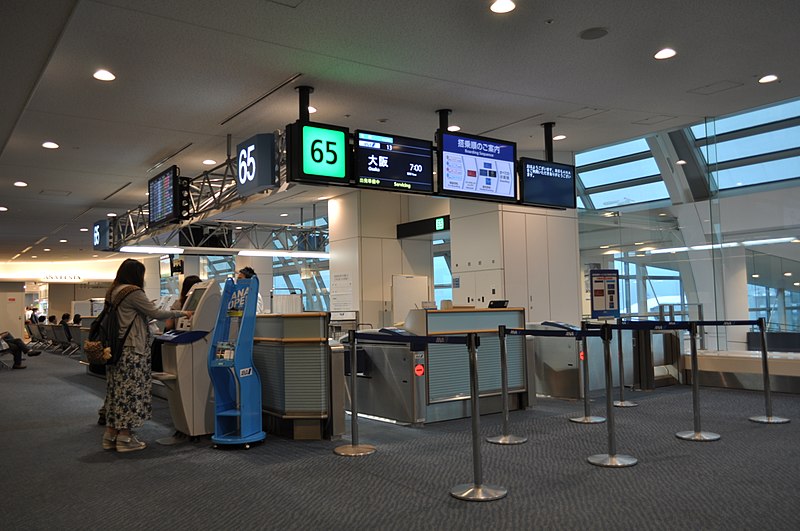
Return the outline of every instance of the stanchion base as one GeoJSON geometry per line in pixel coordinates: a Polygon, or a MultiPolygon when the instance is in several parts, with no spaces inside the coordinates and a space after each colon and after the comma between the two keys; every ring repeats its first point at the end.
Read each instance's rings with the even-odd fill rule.
{"type": "Polygon", "coordinates": [[[616,454],[615,455],[603,454],[597,454],[587,458],[587,461],[592,464],[597,466],[619,468],[633,466],[637,464],[638,460],[632,456],[616,454]]]}
{"type": "Polygon", "coordinates": [[[683,431],[675,434],[677,438],[690,441],[708,442],[713,441],[719,440],[721,436],[718,434],[712,432],[702,431],[698,432],[692,431],[683,431]]]}
{"type": "Polygon", "coordinates": [[[377,450],[374,446],[361,444],[359,445],[354,445],[345,445],[334,448],[334,452],[338,455],[350,457],[355,457],[368,455],[373,453],[377,450]]]}
{"type": "Polygon", "coordinates": [[[630,407],[636,407],[640,404],[630,401],[627,400],[623,401],[614,401],[613,404],[614,407],[619,407],[623,408],[630,407]]]}
{"type": "Polygon", "coordinates": [[[523,436],[510,435],[499,435],[490,437],[486,437],[486,441],[490,443],[504,445],[512,445],[521,444],[527,442],[528,438],[523,436]]]}
{"type": "Polygon", "coordinates": [[[474,484],[461,484],[456,486],[451,489],[450,494],[455,498],[467,501],[491,501],[503,498],[507,495],[507,489],[501,486],[485,485],[478,485],[474,484]]]}
{"type": "Polygon", "coordinates": [[[606,421],[605,417],[595,416],[583,416],[585,417],[568,418],[572,422],[586,424],[602,423],[606,421]]]}
{"type": "Polygon", "coordinates": [[[791,419],[781,417],[771,416],[767,416],[763,415],[761,416],[754,416],[749,418],[749,420],[755,422],[759,423],[776,424],[780,424],[789,423],[791,419]]]}

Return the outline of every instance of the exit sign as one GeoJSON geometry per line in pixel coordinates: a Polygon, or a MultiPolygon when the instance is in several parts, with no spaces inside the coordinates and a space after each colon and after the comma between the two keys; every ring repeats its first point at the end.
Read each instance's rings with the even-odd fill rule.
{"type": "Polygon", "coordinates": [[[350,168],[351,150],[349,140],[349,129],[338,126],[308,122],[297,122],[287,126],[287,147],[288,177],[290,181],[314,184],[327,184],[350,185],[350,168]]]}
{"type": "Polygon", "coordinates": [[[430,218],[396,225],[396,236],[398,239],[435,233],[436,232],[445,231],[450,229],[450,220],[449,216],[442,216],[434,218],[430,218]]]}

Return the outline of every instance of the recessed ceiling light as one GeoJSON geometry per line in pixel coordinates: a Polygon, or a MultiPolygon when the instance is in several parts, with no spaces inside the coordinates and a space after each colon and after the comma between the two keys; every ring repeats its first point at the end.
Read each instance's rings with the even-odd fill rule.
{"type": "Polygon", "coordinates": [[[4,212],[8,210],[8,208],[4,206],[0,206],[0,212],[4,212]]]}
{"type": "Polygon", "coordinates": [[[600,249],[607,249],[611,247],[610,245],[602,245],[601,244],[600,249]]]}
{"type": "Polygon", "coordinates": [[[668,214],[661,212],[663,213],[659,213],[658,216],[660,217],[664,217],[668,214]]]}
{"type": "Polygon", "coordinates": [[[88,232],[89,230],[88,228],[84,227],[83,227],[79,229],[81,233],[82,232],[88,232]]]}
{"type": "Polygon", "coordinates": [[[44,248],[43,251],[48,252],[52,251],[51,250],[50,248],[44,248]]]}
{"type": "Polygon", "coordinates": [[[107,216],[110,217],[115,217],[118,215],[115,213],[108,213],[107,216]]]}
{"type": "Polygon", "coordinates": [[[448,126],[447,130],[451,132],[456,132],[460,130],[461,129],[460,126],[454,125],[450,125],[452,126],[448,126]]]}
{"type": "Polygon", "coordinates": [[[31,258],[34,259],[38,258],[38,255],[32,255],[31,258]]]}
{"type": "Polygon", "coordinates": [[[800,243],[800,239],[793,239],[792,238],[791,243],[800,243]]]}
{"type": "Polygon", "coordinates": [[[280,217],[288,217],[289,214],[287,213],[282,213],[281,212],[280,217]]]}
{"type": "Polygon", "coordinates": [[[15,187],[27,187],[28,185],[26,182],[22,181],[18,181],[14,182],[14,184],[15,187]]]}
{"type": "Polygon", "coordinates": [[[796,286],[800,286],[800,282],[794,282],[793,285],[796,286]]]}
{"type": "Polygon", "coordinates": [[[561,134],[553,137],[553,140],[556,141],[562,140],[566,139],[566,135],[561,134]]]}
{"type": "Polygon", "coordinates": [[[308,112],[311,114],[318,112],[316,108],[312,106],[308,106],[308,112]]]}
{"type": "Polygon", "coordinates": [[[51,141],[47,141],[42,144],[43,149],[44,148],[49,149],[58,149],[59,147],[60,146],[56,143],[51,141]]]}
{"type": "Polygon", "coordinates": [[[773,82],[779,80],[778,76],[771,74],[761,77],[758,81],[759,83],[764,84],[773,82]]]}
{"type": "Polygon", "coordinates": [[[92,255],[93,258],[96,258],[100,255],[95,254],[92,255]]]}
{"type": "Polygon", "coordinates": [[[212,159],[207,159],[202,162],[205,165],[215,165],[216,163],[216,161],[212,159]]]}
{"type": "Polygon", "coordinates": [[[751,277],[754,278],[758,278],[761,276],[758,274],[752,274],[751,277]]]}
{"type": "Polygon", "coordinates": [[[677,163],[675,164],[680,165],[685,165],[688,163],[685,160],[681,159],[675,162],[677,163]]]}
{"type": "Polygon", "coordinates": [[[783,276],[787,277],[791,277],[792,275],[792,273],[790,272],[785,272],[784,271],[783,276]]]}
{"type": "Polygon", "coordinates": [[[69,241],[66,239],[60,239],[59,242],[62,243],[66,243],[69,241]]]}
{"type": "Polygon", "coordinates": [[[115,75],[109,71],[104,69],[101,69],[96,71],[93,75],[94,78],[101,81],[112,81],[116,79],[115,75]]]}
{"type": "Polygon", "coordinates": [[[670,48],[664,48],[656,53],[653,58],[660,60],[672,58],[676,55],[676,51],[670,48]]]}
{"type": "Polygon", "coordinates": [[[323,197],[318,197],[317,200],[321,201],[330,199],[330,197],[328,196],[321,196],[323,197]]]}
{"type": "Polygon", "coordinates": [[[495,0],[490,7],[492,12],[500,14],[507,13],[515,9],[515,3],[511,0],[495,0]]]}
{"type": "Polygon", "coordinates": [[[236,226],[235,229],[237,230],[241,230],[244,228],[241,226],[236,226]]]}
{"type": "Polygon", "coordinates": [[[643,242],[635,242],[634,245],[642,245],[645,243],[643,242]]]}

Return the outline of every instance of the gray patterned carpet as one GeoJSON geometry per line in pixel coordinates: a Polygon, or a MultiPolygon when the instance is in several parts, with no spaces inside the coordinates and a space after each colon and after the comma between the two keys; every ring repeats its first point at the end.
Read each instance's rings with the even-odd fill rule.
{"type": "MultiPolygon", "coordinates": [[[[123,455],[101,450],[95,411],[102,401],[104,381],[89,375],[74,361],[47,354],[27,360],[27,371],[0,371],[0,455],[2,459],[0,530],[50,529],[427,529],[434,530],[489,529],[800,529],[800,396],[774,394],[774,413],[792,418],[790,425],[761,425],[747,421],[748,416],[763,414],[763,395],[754,392],[701,388],[702,428],[722,435],[720,442],[698,443],[680,441],[673,433],[692,428],[691,388],[675,387],[627,395],[641,406],[615,411],[618,453],[636,456],[640,464],[626,469],[604,469],[587,464],[586,457],[607,451],[607,425],[579,425],[566,420],[583,412],[581,403],[540,398],[534,410],[512,413],[513,433],[529,435],[529,443],[516,446],[481,445],[484,483],[506,486],[509,496],[499,501],[480,503],[459,501],[448,494],[453,485],[472,482],[470,419],[431,424],[420,430],[366,421],[359,422],[361,442],[378,446],[376,454],[360,458],[339,457],[331,451],[342,442],[298,442],[273,436],[251,450],[214,450],[208,440],[171,447],[158,446],[153,440],[173,432],[166,401],[154,399],[154,418],[139,434],[153,445],[144,451],[123,455]]],[[[483,435],[499,433],[499,415],[482,417],[483,435]]],[[[599,395],[593,403],[593,414],[604,414],[605,399],[599,395]]]]}

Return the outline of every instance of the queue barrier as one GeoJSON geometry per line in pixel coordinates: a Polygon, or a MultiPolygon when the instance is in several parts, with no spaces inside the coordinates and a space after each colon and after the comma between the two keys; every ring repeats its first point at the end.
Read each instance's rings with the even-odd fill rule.
{"type": "Polygon", "coordinates": [[[351,444],[338,447],[333,452],[348,457],[367,455],[375,452],[376,448],[371,445],[360,445],[358,439],[358,411],[356,387],[357,361],[356,356],[358,339],[376,342],[408,343],[412,351],[424,350],[426,344],[466,344],[469,355],[470,374],[473,468],[473,483],[455,485],[449,492],[455,498],[467,501],[490,501],[500,499],[507,495],[507,489],[500,486],[483,484],[480,448],[480,423],[477,351],[480,341],[477,333],[469,333],[465,335],[415,336],[373,334],[350,330],[347,335],[350,349],[351,371],[351,444]]]}

